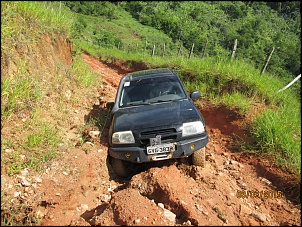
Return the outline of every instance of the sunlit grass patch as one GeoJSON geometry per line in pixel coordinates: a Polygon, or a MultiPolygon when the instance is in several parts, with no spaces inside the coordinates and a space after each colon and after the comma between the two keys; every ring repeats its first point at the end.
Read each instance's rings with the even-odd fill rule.
{"type": "Polygon", "coordinates": [[[233,92],[235,93],[227,93],[222,95],[221,98],[221,102],[226,104],[227,106],[236,108],[238,109],[240,113],[245,114],[250,110],[251,105],[253,102],[253,100],[238,92],[233,92]]]}
{"type": "Polygon", "coordinates": [[[6,75],[4,77],[1,81],[1,112],[2,118],[8,118],[14,113],[19,112],[24,109],[30,109],[28,110],[34,109],[36,104],[41,98],[41,89],[37,80],[34,75],[29,76],[28,72],[26,72],[24,65],[20,64],[17,66],[19,67],[18,71],[14,77],[10,77],[6,75]]]}
{"type": "Polygon", "coordinates": [[[262,115],[258,116],[255,120],[252,133],[255,137],[256,144],[260,147],[260,151],[269,153],[277,155],[277,159],[278,163],[287,169],[291,169],[296,173],[300,174],[301,162],[301,130],[296,126],[302,123],[294,115],[299,115],[296,110],[284,109],[276,110],[268,109],[264,111],[262,115]]]}
{"type": "Polygon", "coordinates": [[[79,55],[75,57],[75,60],[71,67],[71,72],[76,75],[76,81],[77,85],[85,88],[89,87],[96,83],[96,79],[98,75],[94,72],[93,73],[81,57],[79,55]]]}

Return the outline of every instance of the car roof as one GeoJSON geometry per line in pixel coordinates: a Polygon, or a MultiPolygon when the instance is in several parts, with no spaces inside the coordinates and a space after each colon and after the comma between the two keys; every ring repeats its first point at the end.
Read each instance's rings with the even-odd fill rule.
{"type": "Polygon", "coordinates": [[[140,79],[153,77],[160,76],[167,76],[165,75],[173,76],[177,76],[173,71],[168,68],[159,68],[155,69],[151,69],[138,71],[130,73],[129,73],[124,77],[128,77],[125,79],[130,81],[140,79]]]}

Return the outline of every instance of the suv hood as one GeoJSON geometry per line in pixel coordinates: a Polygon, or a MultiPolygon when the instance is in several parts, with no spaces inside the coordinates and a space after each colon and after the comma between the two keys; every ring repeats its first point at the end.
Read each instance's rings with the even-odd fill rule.
{"type": "Polygon", "coordinates": [[[150,105],[142,105],[122,108],[116,111],[113,118],[114,124],[114,131],[123,131],[141,129],[169,125],[169,126],[182,124],[184,122],[202,120],[198,111],[194,105],[189,100],[185,99],[185,100],[166,102],[149,104],[150,105]]]}

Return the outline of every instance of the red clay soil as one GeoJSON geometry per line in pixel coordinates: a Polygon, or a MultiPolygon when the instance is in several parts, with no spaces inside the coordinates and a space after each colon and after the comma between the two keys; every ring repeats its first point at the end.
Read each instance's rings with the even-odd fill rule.
{"type": "MultiPolygon", "coordinates": [[[[299,191],[293,185],[293,176],[284,172],[269,161],[259,156],[242,152],[241,146],[248,138],[248,118],[243,117],[223,106],[215,107],[205,100],[199,100],[197,105],[205,119],[210,139],[206,147],[206,164],[205,168],[190,165],[186,160],[169,160],[141,165],[136,174],[126,179],[116,176],[107,160],[108,122],[102,130],[101,137],[84,144],[75,146],[55,159],[51,168],[47,169],[44,174],[40,176],[42,180],[35,189],[37,194],[41,195],[41,204],[35,212],[41,220],[40,225],[44,226],[55,225],[59,226],[68,225],[78,226],[107,225],[127,225],[141,226],[176,225],[180,226],[199,225],[230,225],[234,226],[249,225],[257,226],[286,225],[301,225],[301,215],[299,191]],[[258,197],[251,194],[246,195],[247,191],[260,192],[258,197]]],[[[120,66],[118,71],[84,53],[83,58],[87,64],[105,80],[106,85],[99,88],[99,104],[91,104],[90,108],[74,114],[81,120],[77,125],[84,124],[88,116],[101,116],[106,117],[107,111],[105,107],[107,101],[114,101],[116,90],[121,77],[128,72],[143,69],[141,68],[124,69],[122,62],[116,62],[115,67],[120,66]]],[[[69,129],[70,137],[75,133],[74,129],[69,129]]]]}
{"type": "MultiPolygon", "coordinates": [[[[198,106],[206,121],[208,131],[210,136],[210,140],[207,146],[206,167],[202,169],[177,160],[171,160],[143,165],[137,173],[128,179],[122,179],[116,176],[107,160],[107,137],[108,123],[105,128],[100,141],[95,141],[93,146],[87,144],[83,147],[75,148],[55,163],[55,168],[43,177],[43,199],[46,205],[41,225],[182,225],[301,225],[300,207],[296,205],[297,201],[291,196],[290,189],[281,184],[290,182],[292,177],[261,157],[240,152],[240,146],[248,138],[248,120],[225,107],[217,107],[213,106],[205,100],[200,100],[198,106]],[[79,171],[66,176],[57,169],[65,162],[70,162],[79,171]],[[262,194],[256,198],[250,194],[244,198],[242,192],[257,191],[262,194]]],[[[107,101],[114,101],[116,91],[120,78],[131,70],[115,70],[83,53],[83,59],[106,80],[107,86],[103,86],[100,105],[91,110],[90,114],[94,115],[105,111],[105,105],[107,101]]],[[[136,68],[131,71],[140,70],[136,68]]]]}

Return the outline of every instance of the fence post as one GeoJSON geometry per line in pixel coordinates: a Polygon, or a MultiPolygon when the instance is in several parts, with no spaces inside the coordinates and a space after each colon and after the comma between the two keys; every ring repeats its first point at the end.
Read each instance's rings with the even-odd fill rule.
{"type": "Polygon", "coordinates": [[[181,43],[180,43],[178,51],[177,57],[179,57],[181,50],[181,45],[182,47],[181,43]]]}
{"type": "Polygon", "coordinates": [[[207,38],[206,44],[203,50],[202,58],[206,57],[205,56],[206,50],[208,44],[208,40],[207,38]]]}
{"type": "Polygon", "coordinates": [[[189,56],[189,58],[191,58],[193,51],[194,47],[194,43],[193,42],[189,56]]]}
{"type": "Polygon", "coordinates": [[[145,40],[144,52],[143,55],[145,55],[147,47],[147,37],[145,40]]]}
{"type": "Polygon", "coordinates": [[[155,50],[155,43],[153,46],[152,53],[152,58],[154,56],[155,50]]]}
{"type": "Polygon", "coordinates": [[[270,61],[270,59],[274,51],[275,47],[274,46],[271,52],[267,57],[266,62],[261,72],[262,75],[265,71],[269,61],[270,61]]]}
{"type": "Polygon", "coordinates": [[[232,53],[231,55],[231,59],[233,59],[234,58],[237,47],[237,39],[235,39],[235,40],[232,53]]]}

